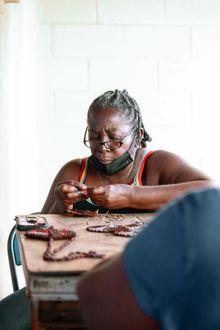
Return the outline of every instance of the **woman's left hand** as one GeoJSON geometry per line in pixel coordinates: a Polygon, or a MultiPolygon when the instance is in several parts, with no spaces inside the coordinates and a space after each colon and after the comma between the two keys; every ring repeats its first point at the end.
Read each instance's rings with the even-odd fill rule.
{"type": "Polygon", "coordinates": [[[122,208],[129,207],[129,202],[130,200],[132,187],[128,185],[124,184],[113,184],[109,185],[103,186],[88,188],[88,190],[89,196],[93,203],[100,206],[110,209],[118,209],[122,208]]]}

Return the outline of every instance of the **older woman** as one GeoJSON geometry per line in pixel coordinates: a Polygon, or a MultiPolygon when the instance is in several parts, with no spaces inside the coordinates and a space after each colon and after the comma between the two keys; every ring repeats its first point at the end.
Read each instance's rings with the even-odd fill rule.
{"type": "Polygon", "coordinates": [[[74,209],[81,210],[95,210],[125,213],[130,212],[142,212],[148,210],[155,210],[184,192],[192,189],[209,185],[209,178],[199,171],[186,163],[175,154],[163,150],[151,151],[146,148],[146,143],[151,139],[144,126],[140,110],[136,101],[130,96],[126,90],[121,91],[117,90],[106,92],[93,101],[88,111],[87,126],[84,137],[84,143],[91,151],[91,157],[71,160],[63,166],[55,178],[42,211],[44,213],[61,213],[70,212],[74,209]]]}

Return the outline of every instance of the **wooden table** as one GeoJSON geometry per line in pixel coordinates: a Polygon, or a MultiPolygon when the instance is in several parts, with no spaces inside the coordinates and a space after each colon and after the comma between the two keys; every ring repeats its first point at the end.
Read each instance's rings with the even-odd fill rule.
{"type": "MultiPolygon", "coordinates": [[[[17,230],[17,234],[23,269],[26,282],[26,292],[32,303],[32,330],[43,329],[86,329],[83,323],[80,313],[79,302],[76,292],[76,283],[83,272],[87,271],[100,262],[100,259],[93,259],[85,258],[69,261],[52,262],[43,260],[43,254],[47,246],[47,242],[41,240],[26,238],[25,232],[17,230]]],[[[101,225],[111,222],[127,224],[140,220],[149,223],[153,214],[147,213],[145,214],[132,214],[128,215],[116,214],[108,214],[104,215],[100,214],[93,218],[72,217],[64,215],[46,215],[47,220],[49,225],[53,225],[57,229],[67,228],[76,232],[76,236],[75,240],[60,252],[60,256],[66,255],[70,252],[79,251],[87,252],[90,250],[94,250],[98,253],[104,254],[106,259],[122,251],[130,238],[116,236],[110,233],[97,233],[86,231],[87,226],[100,224],[101,225]]],[[[59,246],[63,241],[53,241],[53,247],[59,246]]]]}

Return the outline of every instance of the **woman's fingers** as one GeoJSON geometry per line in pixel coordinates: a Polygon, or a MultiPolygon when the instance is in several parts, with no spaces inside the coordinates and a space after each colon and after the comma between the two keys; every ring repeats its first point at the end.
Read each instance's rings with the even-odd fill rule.
{"type": "Polygon", "coordinates": [[[89,186],[88,188],[88,192],[89,196],[93,202],[94,203],[97,205],[104,205],[106,201],[106,193],[108,188],[106,187],[108,186],[101,186],[97,187],[92,187],[92,190],[89,186]]]}
{"type": "Polygon", "coordinates": [[[62,187],[62,191],[65,192],[69,192],[77,190],[80,190],[85,191],[87,188],[88,187],[84,184],[83,183],[72,180],[67,180],[69,181],[64,181],[57,184],[61,187],[62,187]]]}
{"type": "Polygon", "coordinates": [[[86,185],[76,181],[72,180],[65,181],[59,182],[56,187],[56,198],[63,204],[65,208],[67,208],[71,210],[73,204],[77,203],[83,199],[87,198],[88,194],[86,185]]]}
{"type": "Polygon", "coordinates": [[[100,186],[96,187],[89,187],[87,188],[89,196],[101,195],[105,193],[107,189],[107,186],[100,186]]]}

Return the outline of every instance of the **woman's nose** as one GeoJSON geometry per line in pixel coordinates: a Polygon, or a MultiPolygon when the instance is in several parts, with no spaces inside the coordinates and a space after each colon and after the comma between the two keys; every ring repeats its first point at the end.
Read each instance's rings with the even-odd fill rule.
{"type": "Polygon", "coordinates": [[[105,141],[101,142],[100,142],[98,147],[99,151],[107,151],[110,149],[107,149],[105,145],[105,141]]]}

